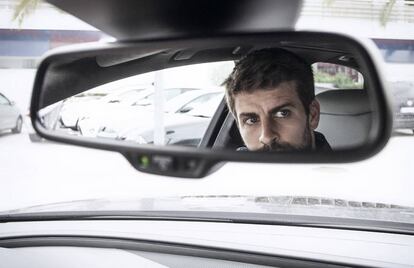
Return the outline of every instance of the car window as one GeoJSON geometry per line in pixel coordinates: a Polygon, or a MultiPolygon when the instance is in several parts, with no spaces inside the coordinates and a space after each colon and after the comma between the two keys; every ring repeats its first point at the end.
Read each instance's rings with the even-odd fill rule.
{"type": "Polygon", "coordinates": [[[323,62],[319,62],[312,64],[313,74],[314,72],[315,90],[316,95],[320,93],[328,90],[343,89],[363,89],[364,83],[363,75],[355,69],[342,65],[323,62]]]}
{"type": "Polygon", "coordinates": [[[142,98],[141,94],[144,89],[133,89],[128,91],[118,94],[120,95],[115,96],[109,100],[108,99],[108,103],[121,103],[125,102],[130,103],[132,99],[132,102],[136,99],[141,97],[142,98]]]}
{"type": "MultiPolygon", "coordinates": [[[[167,89],[163,91],[163,95],[166,101],[168,101],[177,96],[188,91],[193,90],[194,89],[175,88],[171,88],[173,89],[167,89]]],[[[140,106],[150,105],[153,103],[154,99],[154,93],[149,94],[149,95],[134,103],[133,105],[142,105],[140,106]]]]}
{"type": "Polygon", "coordinates": [[[212,117],[220,102],[223,98],[223,93],[210,93],[197,98],[194,100],[185,105],[176,112],[178,113],[185,114],[193,116],[199,116],[212,117]]]}
{"type": "Polygon", "coordinates": [[[10,103],[4,96],[0,94],[0,105],[9,105],[10,103]]]}
{"type": "Polygon", "coordinates": [[[373,39],[375,43],[379,49],[385,61],[389,63],[406,63],[414,64],[414,40],[396,39],[373,39]]]}
{"type": "MultiPolygon", "coordinates": [[[[234,65],[233,61],[226,62],[211,62],[181,66],[137,75],[110,82],[88,90],[77,95],[88,96],[93,92],[105,91],[107,95],[102,99],[85,99],[85,97],[70,97],[61,103],[59,116],[55,117],[56,123],[48,125],[54,126],[54,130],[71,135],[93,137],[123,141],[151,144],[155,143],[169,145],[176,144],[197,146],[206,132],[210,121],[224,95],[224,89],[220,85],[231,71],[234,65]],[[163,137],[158,140],[156,130],[164,131],[163,137]],[[144,84],[149,85],[142,89],[127,88],[144,84]]],[[[43,113],[43,119],[48,118],[48,114],[43,113]]],[[[47,107],[41,110],[51,110],[47,107]]]]}

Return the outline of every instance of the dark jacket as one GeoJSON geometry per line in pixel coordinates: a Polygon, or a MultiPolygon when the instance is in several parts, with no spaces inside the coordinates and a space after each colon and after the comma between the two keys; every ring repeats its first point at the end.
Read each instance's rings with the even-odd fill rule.
{"type": "Polygon", "coordinates": [[[322,133],[315,131],[314,130],[315,142],[316,151],[324,151],[328,152],[333,150],[332,149],[327,141],[325,137],[322,133]]]}

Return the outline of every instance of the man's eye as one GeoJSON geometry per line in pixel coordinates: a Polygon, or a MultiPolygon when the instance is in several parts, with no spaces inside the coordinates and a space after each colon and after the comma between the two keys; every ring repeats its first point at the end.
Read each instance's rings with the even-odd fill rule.
{"type": "Polygon", "coordinates": [[[279,110],[281,111],[277,111],[274,115],[274,117],[279,118],[285,118],[289,116],[290,115],[290,111],[288,110],[279,110]]]}
{"type": "Polygon", "coordinates": [[[258,118],[246,118],[248,119],[244,120],[244,123],[248,125],[253,125],[257,123],[259,121],[258,118]]]}

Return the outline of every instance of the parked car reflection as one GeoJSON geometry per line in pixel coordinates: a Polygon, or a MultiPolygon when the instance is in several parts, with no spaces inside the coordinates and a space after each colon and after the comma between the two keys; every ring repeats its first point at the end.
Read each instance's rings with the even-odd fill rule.
{"type": "Polygon", "coordinates": [[[22,129],[23,121],[22,115],[20,113],[19,109],[18,109],[13,101],[11,101],[2,94],[0,92],[0,132],[6,131],[10,131],[9,130],[13,133],[20,133],[22,129]]]}
{"type": "Polygon", "coordinates": [[[414,64],[414,40],[398,39],[373,39],[382,54],[384,61],[386,62],[385,67],[387,81],[389,82],[392,97],[394,112],[394,120],[393,129],[408,129],[414,132],[414,64]]]}
{"type": "MultiPolygon", "coordinates": [[[[206,131],[212,117],[218,106],[222,100],[224,94],[222,90],[206,93],[205,90],[203,94],[189,102],[177,110],[171,110],[166,112],[164,116],[165,144],[174,145],[197,146],[200,142],[206,131]]],[[[144,125],[137,122],[125,122],[125,128],[116,135],[115,139],[137,142],[138,143],[154,143],[154,132],[155,128],[154,124],[148,123],[144,125]]],[[[104,129],[97,135],[105,137],[106,129],[104,129]]]]}
{"type": "MultiPolygon", "coordinates": [[[[119,100],[114,102],[114,98],[109,95],[98,103],[90,106],[88,111],[84,110],[82,115],[78,114],[79,116],[76,127],[78,131],[80,131],[81,135],[89,137],[96,137],[99,131],[106,127],[107,128],[116,128],[116,125],[120,123],[118,119],[123,118],[122,122],[126,121],[146,111],[151,107],[154,94],[154,87],[149,87],[140,94],[137,94],[133,96],[129,95],[122,98],[116,98],[119,100]]],[[[166,103],[164,107],[166,111],[168,111],[181,108],[185,104],[200,94],[199,90],[194,88],[168,88],[163,90],[163,94],[165,98],[166,103]]]]}
{"type": "Polygon", "coordinates": [[[136,86],[132,87],[127,87],[116,90],[112,92],[103,90],[93,90],[83,93],[77,95],[64,101],[64,105],[60,113],[60,122],[64,128],[70,128],[77,131],[77,126],[78,120],[99,109],[97,106],[108,104],[114,104],[129,105],[131,104],[131,100],[143,98],[149,94],[148,88],[143,86],[141,87],[136,86]]]}
{"type": "Polygon", "coordinates": [[[396,129],[410,129],[414,132],[414,82],[396,82],[391,84],[393,96],[394,119],[394,123],[393,127],[396,129]]]}

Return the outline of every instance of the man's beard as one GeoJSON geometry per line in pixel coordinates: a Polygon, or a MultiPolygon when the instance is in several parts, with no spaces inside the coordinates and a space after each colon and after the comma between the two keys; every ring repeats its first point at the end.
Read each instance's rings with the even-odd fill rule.
{"type": "Polygon", "coordinates": [[[260,149],[257,151],[268,152],[285,152],[304,151],[308,151],[312,150],[312,139],[310,127],[308,121],[302,136],[302,140],[300,144],[299,145],[295,145],[285,142],[279,142],[275,140],[269,145],[266,144],[260,149]]]}

